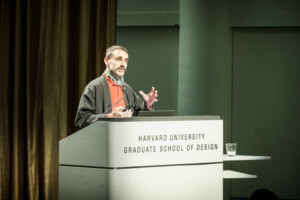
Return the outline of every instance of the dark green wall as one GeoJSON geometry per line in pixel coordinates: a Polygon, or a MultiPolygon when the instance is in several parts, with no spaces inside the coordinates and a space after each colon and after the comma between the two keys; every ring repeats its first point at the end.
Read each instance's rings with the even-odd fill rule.
{"type": "Polygon", "coordinates": [[[178,88],[177,89],[178,80],[178,27],[172,26],[157,27],[153,26],[149,27],[133,26],[127,27],[123,26],[117,28],[117,43],[128,48],[129,52],[129,63],[124,80],[137,92],[141,90],[148,93],[153,85],[158,91],[158,101],[155,105],[156,110],[177,110],[177,100],[178,88]]]}
{"type": "Polygon", "coordinates": [[[179,0],[154,0],[150,1],[146,0],[118,0],[117,5],[117,36],[116,38],[117,44],[125,46],[128,48],[130,55],[128,69],[125,76],[125,81],[129,83],[136,91],[142,90],[147,93],[153,85],[158,91],[158,101],[155,105],[155,110],[173,110],[177,111],[178,107],[178,72],[179,50],[179,0]]]}
{"type": "Polygon", "coordinates": [[[233,169],[239,171],[244,171],[257,174],[258,178],[254,180],[236,181],[232,181],[232,196],[239,196],[249,193],[256,188],[267,188],[275,192],[283,198],[294,199],[299,198],[300,173],[298,172],[300,168],[300,149],[297,144],[300,139],[299,129],[300,95],[300,27],[264,27],[256,28],[246,27],[246,28],[233,28],[233,89],[232,130],[232,139],[239,142],[239,151],[241,154],[264,155],[269,155],[273,157],[270,161],[262,162],[233,163],[233,169]]]}

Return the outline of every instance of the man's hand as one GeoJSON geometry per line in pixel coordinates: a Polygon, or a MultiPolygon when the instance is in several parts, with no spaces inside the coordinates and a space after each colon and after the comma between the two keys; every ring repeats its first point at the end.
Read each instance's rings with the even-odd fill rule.
{"type": "Polygon", "coordinates": [[[132,111],[130,110],[123,111],[124,109],[124,107],[118,107],[114,109],[112,113],[108,114],[108,117],[113,118],[118,118],[131,117],[132,115],[132,111]]]}
{"type": "Polygon", "coordinates": [[[152,87],[152,88],[148,94],[144,94],[144,92],[143,91],[139,91],[139,92],[143,98],[145,102],[147,109],[151,109],[153,104],[158,101],[156,98],[157,96],[158,98],[157,89],[156,91],[154,87],[152,87]]]}

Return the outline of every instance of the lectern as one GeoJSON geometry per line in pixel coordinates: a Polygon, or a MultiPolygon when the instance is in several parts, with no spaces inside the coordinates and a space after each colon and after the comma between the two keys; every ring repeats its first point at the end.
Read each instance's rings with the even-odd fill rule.
{"type": "MultiPolygon", "coordinates": [[[[97,122],[75,133],[59,142],[59,200],[83,200],[105,199],[114,200],[164,200],[168,199],[177,200],[188,199],[223,200],[223,178],[255,178],[256,176],[229,171],[223,171],[223,161],[238,160],[254,160],[258,157],[237,156],[233,160],[223,155],[223,121],[217,116],[174,116],[170,117],[138,117],[119,119],[105,119],[97,122]]],[[[267,157],[261,157],[257,159],[270,159],[267,157]]]]}
{"type": "Polygon", "coordinates": [[[178,200],[187,199],[191,200],[195,199],[218,200],[223,198],[223,122],[218,116],[173,116],[171,117],[137,117],[122,119],[108,119],[104,121],[99,121],[79,131],[60,141],[59,146],[59,199],[63,200],[70,199],[86,199],[137,200],[169,199],[178,200]]]}

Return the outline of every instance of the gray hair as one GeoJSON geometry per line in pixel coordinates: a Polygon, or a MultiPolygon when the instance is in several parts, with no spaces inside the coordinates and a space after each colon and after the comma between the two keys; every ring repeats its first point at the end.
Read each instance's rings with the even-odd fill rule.
{"type": "Polygon", "coordinates": [[[108,48],[107,47],[106,53],[106,57],[110,59],[112,55],[115,50],[121,50],[127,53],[128,55],[128,51],[125,47],[117,45],[114,45],[112,46],[108,48]]]}

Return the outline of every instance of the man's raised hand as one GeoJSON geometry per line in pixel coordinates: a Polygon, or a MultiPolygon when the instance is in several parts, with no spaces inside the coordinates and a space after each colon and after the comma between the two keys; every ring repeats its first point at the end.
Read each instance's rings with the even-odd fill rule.
{"type": "Polygon", "coordinates": [[[156,91],[154,87],[152,87],[152,88],[148,94],[146,94],[142,91],[139,91],[140,94],[143,98],[145,102],[147,109],[151,109],[153,104],[159,100],[155,98],[158,97],[157,90],[156,91]]]}

